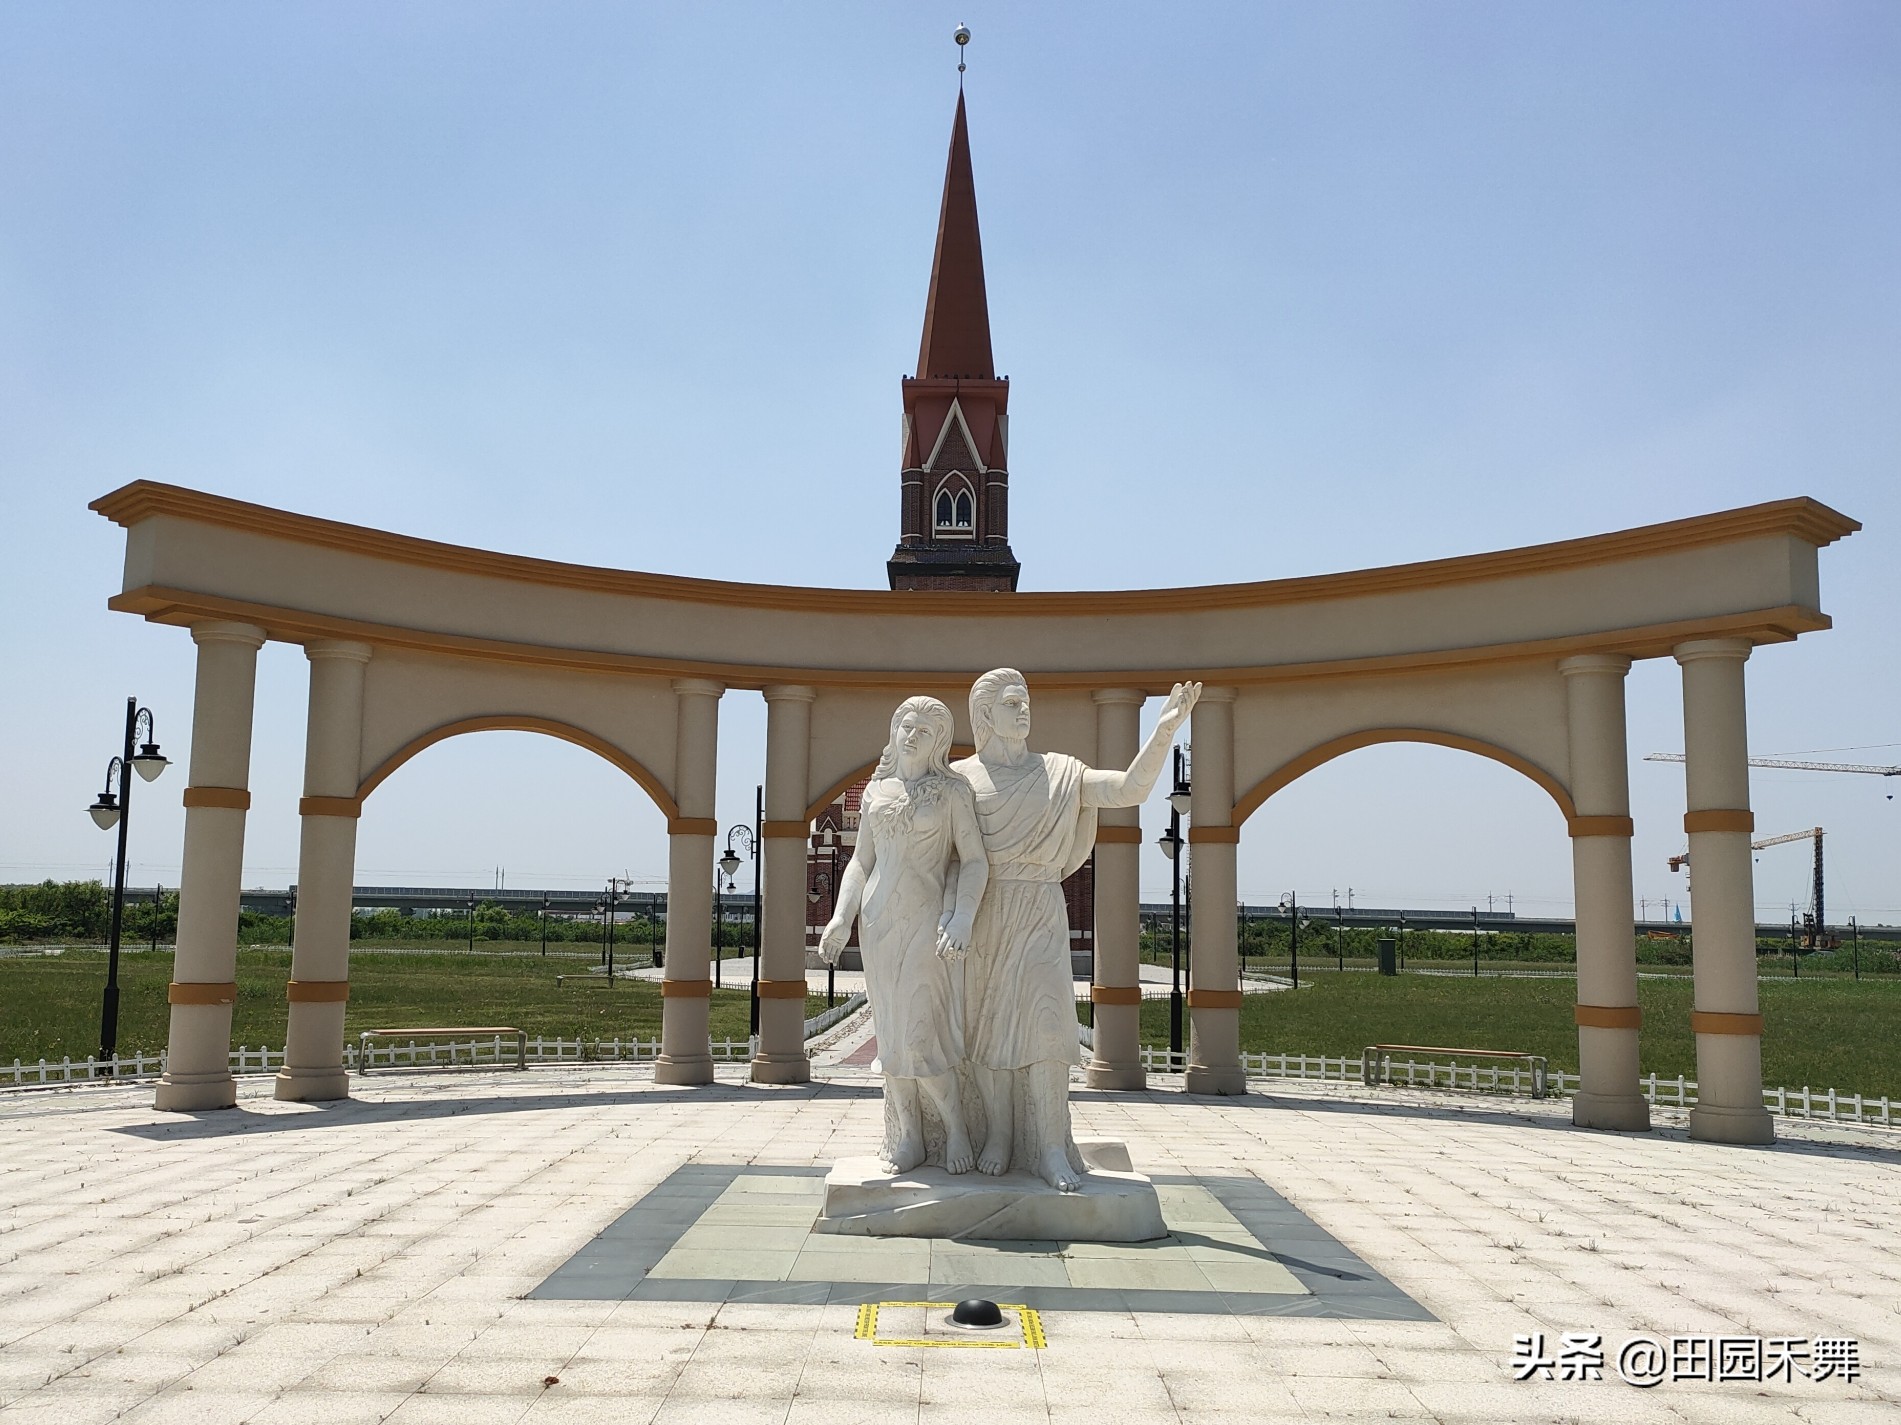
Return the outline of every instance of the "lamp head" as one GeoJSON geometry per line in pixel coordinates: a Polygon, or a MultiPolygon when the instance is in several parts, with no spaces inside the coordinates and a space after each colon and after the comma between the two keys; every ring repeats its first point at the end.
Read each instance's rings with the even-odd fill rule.
{"type": "Polygon", "coordinates": [[[91,816],[97,826],[103,830],[108,830],[117,824],[120,817],[120,811],[115,794],[109,790],[101,792],[97,800],[88,809],[91,816]]]}
{"type": "Polygon", "coordinates": [[[720,869],[730,883],[734,877],[741,863],[740,859],[734,851],[729,847],[718,863],[720,869]]]}
{"type": "Polygon", "coordinates": [[[155,780],[170,764],[170,760],[161,754],[156,742],[148,742],[141,745],[131,764],[146,781],[155,780]]]}
{"type": "Polygon", "coordinates": [[[1191,793],[1186,788],[1181,788],[1169,793],[1168,800],[1171,807],[1176,813],[1185,816],[1189,814],[1192,803],[1191,793]]]}

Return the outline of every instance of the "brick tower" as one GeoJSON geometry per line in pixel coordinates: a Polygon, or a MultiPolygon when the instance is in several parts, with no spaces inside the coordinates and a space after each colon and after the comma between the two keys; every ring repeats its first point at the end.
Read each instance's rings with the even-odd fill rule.
{"type": "Polygon", "coordinates": [[[1020,567],[1008,544],[1007,380],[996,377],[991,345],[980,238],[963,96],[960,89],[954,120],[916,377],[902,380],[903,417],[900,540],[887,566],[891,589],[1016,590],[1020,567]]]}

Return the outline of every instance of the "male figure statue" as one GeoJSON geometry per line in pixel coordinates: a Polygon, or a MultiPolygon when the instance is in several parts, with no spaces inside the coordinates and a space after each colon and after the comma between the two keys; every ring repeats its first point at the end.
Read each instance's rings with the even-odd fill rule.
{"type": "Polygon", "coordinates": [[[1078,1190],[1083,1167],[1070,1135],[1067,1093],[1070,1066],[1080,1061],[1066,913],[1060,882],[1084,863],[1095,841],[1098,808],[1136,806],[1146,799],[1160,774],[1176,731],[1199,699],[1200,683],[1175,685],[1147,742],[1127,770],[1096,770],[1065,754],[1029,752],[1030,700],[1025,677],[1011,668],[985,673],[972,687],[969,707],[977,754],[953,765],[971,783],[989,870],[966,961],[966,1050],[984,1105],[988,1128],[977,1166],[985,1174],[1001,1175],[1018,1160],[1060,1191],[1078,1190]],[[1020,1131],[1014,1114],[1020,1086],[1026,1114],[1020,1131]]]}

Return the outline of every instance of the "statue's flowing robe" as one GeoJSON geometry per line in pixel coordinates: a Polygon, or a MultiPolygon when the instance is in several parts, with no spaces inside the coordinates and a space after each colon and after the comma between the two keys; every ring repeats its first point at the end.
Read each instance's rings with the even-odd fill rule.
{"type": "Polygon", "coordinates": [[[1097,812],[1083,800],[1084,763],[1061,753],[1032,754],[1015,766],[990,765],[973,756],[954,765],[975,791],[977,819],[989,863],[989,877],[976,920],[966,969],[964,1042],[971,1061],[996,1069],[1018,1069],[1037,1062],[1079,1063],[1081,1059],[1070,957],[1069,928],[1061,882],[1087,859],[1095,841],[1097,812]]]}
{"type": "Polygon", "coordinates": [[[875,857],[860,912],[861,942],[867,994],[877,1037],[879,1065],[885,1074],[905,1078],[932,1077],[957,1070],[964,1057],[962,964],[945,961],[937,952],[939,922],[955,850],[951,796],[968,794],[939,774],[907,786],[895,779],[876,781],[868,788],[862,806],[860,834],[871,836],[875,857]]]}

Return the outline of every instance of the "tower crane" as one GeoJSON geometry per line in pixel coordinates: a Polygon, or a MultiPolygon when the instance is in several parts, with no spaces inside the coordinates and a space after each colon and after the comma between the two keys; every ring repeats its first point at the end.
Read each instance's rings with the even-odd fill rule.
{"type": "MultiPolygon", "coordinates": [[[[1813,898],[1808,939],[1810,949],[1824,948],[1825,932],[1824,871],[1824,828],[1818,827],[1766,838],[1751,842],[1752,851],[1807,839],[1813,841],[1813,898]]],[[[1669,869],[1674,873],[1690,863],[1690,852],[1667,858],[1669,869]]]]}
{"type": "MultiPolygon", "coordinates": [[[[1866,774],[1888,777],[1901,776],[1901,765],[1846,764],[1769,758],[1748,758],[1748,766],[1866,774]]],[[[1645,756],[1644,761],[1682,763],[1686,760],[1683,754],[1655,753],[1645,756]]]]}

